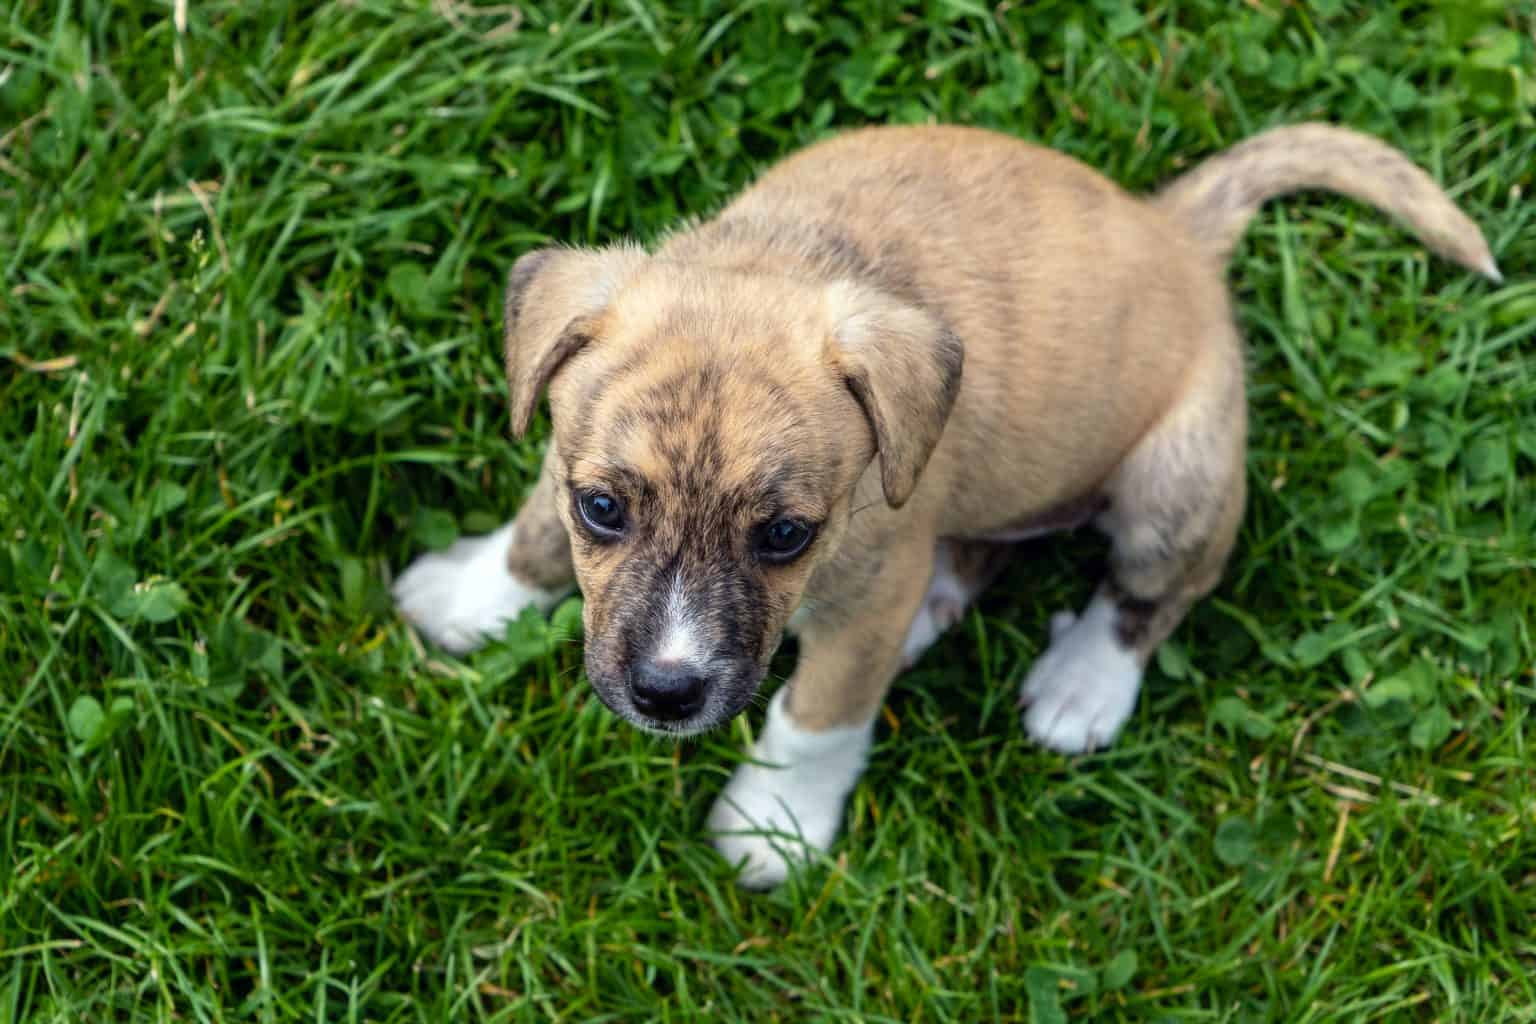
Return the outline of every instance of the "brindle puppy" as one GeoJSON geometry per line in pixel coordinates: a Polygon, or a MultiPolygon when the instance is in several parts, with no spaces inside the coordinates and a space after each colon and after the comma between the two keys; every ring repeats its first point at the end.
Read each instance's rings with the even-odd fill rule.
{"type": "Polygon", "coordinates": [[[585,596],[586,672],[603,703],[640,728],[683,736],[719,726],[749,705],[786,628],[800,636],[800,666],[771,703],[752,763],[741,766],[710,818],[723,854],[745,862],[744,882],[774,884],[806,850],[826,850],[866,758],[877,710],[895,675],[955,620],[996,568],[1006,542],[1091,522],[1111,538],[1110,572],[1085,610],[1053,618],[1050,644],[1022,684],[1025,729],[1042,744],[1073,754],[1110,744],[1132,712],[1144,666],[1193,603],[1217,583],[1244,506],[1244,359],[1223,277],[1224,262],[1261,202],[1299,188],[1328,188],[1378,205],[1407,223],[1439,253],[1498,280],[1485,239],[1429,177],[1383,143],[1332,126],[1302,125],[1265,133],[1194,169],[1151,200],[1136,199],[1073,159],[1001,135],[953,126],[864,129],[814,146],[778,165],[712,220],[683,228],[657,248],[545,249],[525,254],[511,271],[506,297],[506,352],[514,430],[521,435],[547,385],[554,431],[540,482],[516,519],[499,532],[417,560],[395,588],[403,613],[442,646],[466,652],[531,603],[546,608],[577,584],[585,596]]]}

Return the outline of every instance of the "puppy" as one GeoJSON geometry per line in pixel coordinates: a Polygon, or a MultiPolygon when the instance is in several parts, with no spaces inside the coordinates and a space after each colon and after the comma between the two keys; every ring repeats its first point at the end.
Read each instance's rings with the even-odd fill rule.
{"type": "Polygon", "coordinates": [[[1076,160],[1003,135],[962,127],[873,127],[821,142],[780,163],[711,220],[685,226],[655,247],[546,248],[523,255],[510,271],[505,300],[505,347],[513,432],[522,436],[547,388],[553,432],[540,478],[515,520],[494,534],[418,558],[394,588],[401,611],[427,636],[456,653],[470,650],[531,604],[545,610],[578,585],[584,597],[586,673],[603,704],[641,729],[679,737],[718,727],[750,705],[784,632],[799,636],[799,666],[768,705],[766,726],[709,817],[719,847],[749,885],[768,886],[835,838],[845,800],[864,767],[877,711],[895,676],[961,616],[1015,541],[1091,522],[1111,540],[1108,573],[1085,608],[1052,617],[1050,643],[1022,683],[1023,726],[1039,744],[1071,754],[1111,744],[1132,712],[1146,663],[1192,605],[1216,585],[1236,535],[1245,500],[1245,362],[1224,280],[1224,263],[1261,203],[1296,189],[1329,189],[1377,205],[1406,223],[1437,253],[1500,280],[1484,237],[1428,176],[1382,142],[1336,127],[1310,123],[1263,133],[1200,165],[1148,200],[1133,197],[1076,160]]]}

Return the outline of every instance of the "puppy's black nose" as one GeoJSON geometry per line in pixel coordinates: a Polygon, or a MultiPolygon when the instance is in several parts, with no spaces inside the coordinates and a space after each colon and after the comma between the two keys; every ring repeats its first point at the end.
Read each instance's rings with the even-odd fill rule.
{"type": "Polygon", "coordinates": [[[631,693],[635,707],[642,713],[655,719],[674,721],[690,717],[703,706],[705,694],[705,679],[693,674],[688,667],[663,663],[642,662],[631,682],[631,693]]]}

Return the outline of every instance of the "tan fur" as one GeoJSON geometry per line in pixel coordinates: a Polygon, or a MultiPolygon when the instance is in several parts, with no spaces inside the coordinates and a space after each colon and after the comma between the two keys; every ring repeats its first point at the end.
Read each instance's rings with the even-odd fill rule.
{"type": "Polygon", "coordinates": [[[836,616],[814,617],[800,635],[800,659],[788,696],[787,711],[798,726],[815,732],[868,720],[878,709],[900,666],[901,639],[923,596],[932,565],[933,547],[917,537],[905,537],[886,551],[876,571],[864,581],[860,600],[836,616]]]}
{"type": "Polygon", "coordinates": [[[1442,255],[1498,282],[1502,277],[1478,228],[1458,209],[1428,174],[1386,144],[1355,132],[1325,124],[1304,124],[1272,130],[1234,147],[1167,185],[1155,201],[1175,214],[1219,260],[1225,261],[1260,206],[1270,199],[1307,188],[1338,192],[1382,209],[1402,221],[1442,255]]]}
{"type": "MultiPolygon", "coordinates": [[[[512,564],[550,584],[572,565],[586,597],[590,673],[612,705],[627,668],[615,621],[655,595],[632,593],[638,555],[586,542],[571,517],[572,493],[619,465],[654,485],[644,528],[652,559],[680,558],[700,530],[719,530],[719,564],[763,586],[747,652],[759,679],[792,611],[809,612],[788,705],[795,722],[813,731],[869,718],[898,669],[902,638],[922,599],[937,539],[965,541],[970,554],[985,558],[991,545],[1090,518],[1112,538],[1111,575],[1103,587],[1120,609],[1119,635],[1142,663],[1219,577],[1242,517],[1246,420],[1242,353],[1220,267],[1259,202],[1285,191],[1312,186],[1350,193],[1396,213],[1444,255],[1496,276],[1484,239],[1424,173],[1382,144],[1336,127],[1306,125],[1262,135],[1193,170],[1152,201],[1136,199],[1074,159],[1002,135],[961,127],[892,127],[855,131],[809,148],[775,166],[715,218],[672,235],[649,257],[634,249],[545,251],[520,260],[509,286],[507,351],[515,427],[525,427],[540,390],[548,382],[556,446],[520,523],[512,564]],[[788,567],[764,570],[741,547],[756,518],[785,510],[752,505],[751,491],[771,480],[793,512],[825,523],[808,556],[788,567]],[[555,515],[576,537],[569,564],[547,542],[555,515]],[[697,474],[679,470],[707,447],[697,474]],[[731,510],[712,509],[719,495],[731,495],[731,510]]],[[[750,691],[720,709],[727,718],[750,700],[750,691]]]]}
{"type": "Polygon", "coordinates": [[[550,590],[563,590],[574,578],[569,534],[560,512],[563,503],[559,494],[559,485],[551,470],[559,461],[552,446],[546,453],[546,459],[535,487],[523,504],[517,520],[517,542],[508,553],[508,570],[516,577],[534,585],[550,590]]]}

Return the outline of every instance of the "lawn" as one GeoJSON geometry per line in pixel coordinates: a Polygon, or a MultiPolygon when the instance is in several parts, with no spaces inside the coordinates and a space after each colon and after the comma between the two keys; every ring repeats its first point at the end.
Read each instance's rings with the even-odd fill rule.
{"type": "Polygon", "coordinates": [[[893,1020],[1536,1021],[1536,121],[1536,4],[1491,2],[1005,3],[544,3],[15,2],[0,17],[0,518],[0,1021],[893,1020]],[[567,607],[463,661],[424,646],[392,613],[386,585],[414,554],[504,520],[534,479],[547,428],[511,443],[499,351],[500,282],[515,257],[538,243],[655,236],[681,216],[712,210],[771,160],[840,125],[941,119],[992,126],[1064,149],[1138,190],[1263,127],[1317,117],[1378,133],[1434,173],[1485,230],[1508,280],[1498,287],[1439,260],[1374,210],[1318,196],[1272,204],[1249,233],[1230,272],[1252,358],[1251,506],[1227,580],[1162,651],[1128,733],[1109,753],[1068,760],[1028,743],[1012,705],[1053,609],[1085,599],[1103,547],[1090,536],[1033,545],[970,617],[897,684],[872,762],[831,858],[769,895],[742,893],[701,834],[705,812],[757,720],[684,747],[652,740],[617,722],[588,691],[567,607]]]}

